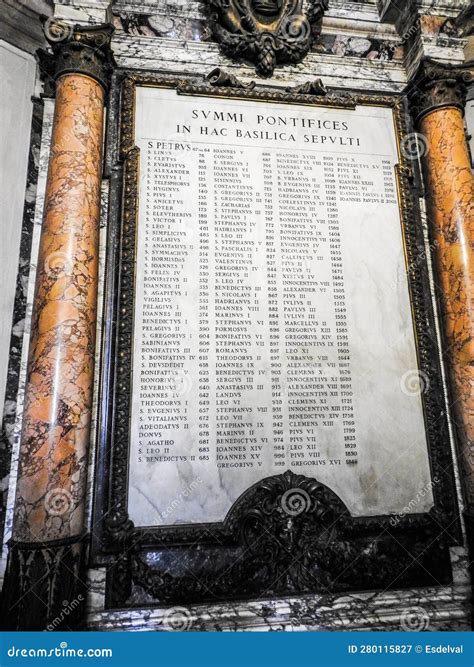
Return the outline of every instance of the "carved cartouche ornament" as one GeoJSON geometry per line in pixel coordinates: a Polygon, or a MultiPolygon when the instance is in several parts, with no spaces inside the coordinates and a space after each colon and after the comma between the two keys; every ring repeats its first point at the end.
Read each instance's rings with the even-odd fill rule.
{"type": "Polygon", "coordinates": [[[303,8],[303,0],[209,0],[211,11],[211,26],[215,39],[219,42],[224,53],[233,58],[241,58],[255,63],[257,74],[263,77],[271,77],[277,64],[301,62],[309,51],[315,39],[319,34],[324,13],[328,7],[329,0],[309,0],[306,9],[303,8]]]}

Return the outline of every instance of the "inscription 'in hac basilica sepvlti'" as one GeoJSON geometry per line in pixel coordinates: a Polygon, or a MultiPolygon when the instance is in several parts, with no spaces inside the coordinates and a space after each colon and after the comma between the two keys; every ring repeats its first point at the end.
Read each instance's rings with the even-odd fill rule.
{"type": "MultiPolygon", "coordinates": [[[[400,236],[393,156],[389,139],[377,150],[348,112],[326,114],[302,107],[296,115],[285,107],[270,110],[255,102],[251,122],[242,102],[188,101],[154,134],[145,130],[138,143],[141,154],[140,211],[138,238],[131,469],[150,482],[161,476],[171,488],[168,501],[194,482],[202,485],[201,491],[184,497],[180,521],[223,518],[223,509],[252,483],[288,468],[319,479],[360,479],[356,469],[367,464],[367,420],[362,389],[377,371],[364,356],[365,329],[377,325],[377,315],[357,305],[373,299],[361,290],[365,276],[370,291],[386,261],[395,299],[402,290],[408,308],[407,283],[398,285],[400,255],[386,248],[387,257],[378,257],[373,274],[365,256],[363,218],[374,220],[380,233],[400,236]]],[[[421,428],[421,404],[411,402],[414,432],[421,428]]],[[[163,517],[167,501],[152,500],[149,493],[146,501],[163,517]]],[[[408,353],[414,355],[413,341],[407,333],[408,353]]]]}

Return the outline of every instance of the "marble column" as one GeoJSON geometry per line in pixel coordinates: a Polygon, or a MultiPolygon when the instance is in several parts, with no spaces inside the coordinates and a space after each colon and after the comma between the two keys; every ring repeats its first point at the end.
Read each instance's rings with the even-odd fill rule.
{"type": "Polygon", "coordinates": [[[108,26],[80,27],[48,22],[46,33],[53,52],[41,55],[40,63],[55,81],[56,98],[34,302],[12,539],[10,543],[4,595],[7,608],[3,611],[13,629],[43,629],[52,624],[61,628],[64,604],[75,607],[67,616],[66,628],[78,621],[85,596],[81,594],[81,573],[85,540],[84,518],[94,365],[96,318],[101,173],[105,99],[112,62],[109,46],[112,29],[108,26]]]}
{"type": "Polygon", "coordinates": [[[449,376],[450,403],[457,436],[458,453],[465,504],[466,525],[471,539],[473,535],[474,503],[474,179],[471,166],[463,115],[467,86],[473,79],[474,70],[467,65],[463,67],[444,66],[431,60],[424,60],[421,65],[408,93],[424,154],[424,171],[430,230],[435,248],[435,281],[440,301],[444,333],[443,352],[449,376]]]}
{"type": "Polygon", "coordinates": [[[474,81],[470,86],[467,93],[466,110],[466,122],[469,138],[471,157],[471,161],[474,165],[474,81]]]}

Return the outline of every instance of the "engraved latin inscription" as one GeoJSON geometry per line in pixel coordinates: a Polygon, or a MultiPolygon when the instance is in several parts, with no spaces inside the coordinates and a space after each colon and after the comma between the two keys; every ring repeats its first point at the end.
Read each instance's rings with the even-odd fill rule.
{"type": "MultiPolygon", "coordinates": [[[[352,111],[178,96],[171,90],[138,89],[136,142],[140,149],[140,198],[137,254],[129,508],[136,525],[157,525],[222,520],[239,495],[260,479],[289,469],[320,480],[335,491],[355,515],[400,512],[430,479],[420,394],[407,391],[403,378],[417,366],[394,170],[397,157],[391,109],[363,107],[352,111]]],[[[414,511],[424,511],[433,504],[430,490],[414,511]]]]}

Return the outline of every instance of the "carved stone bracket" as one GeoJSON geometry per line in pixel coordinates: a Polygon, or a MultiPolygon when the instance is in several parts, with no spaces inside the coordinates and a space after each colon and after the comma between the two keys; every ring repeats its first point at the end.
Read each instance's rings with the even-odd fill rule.
{"type": "Polygon", "coordinates": [[[327,95],[328,92],[321,79],[315,79],[302,84],[297,86],[291,87],[286,87],[286,92],[301,95],[323,96],[327,95]]]}
{"type": "Polygon", "coordinates": [[[210,23],[214,38],[220,43],[222,51],[231,58],[248,60],[255,64],[257,74],[263,77],[271,77],[277,64],[292,63],[299,63],[308,53],[321,30],[322,19],[329,4],[328,0],[309,0],[304,8],[303,0],[208,0],[210,11],[210,23]]]}
{"type": "Polygon", "coordinates": [[[465,105],[467,86],[474,81],[474,64],[458,65],[445,65],[427,57],[422,61],[416,74],[408,89],[408,97],[416,124],[430,111],[440,108],[453,106],[463,111],[465,105]]]}
{"type": "Polygon", "coordinates": [[[43,25],[46,38],[52,49],[51,53],[41,49],[36,53],[43,72],[54,80],[65,74],[72,73],[84,74],[96,80],[108,91],[110,79],[115,63],[110,46],[111,38],[115,28],[108,24],[85,26],[66,24],[65,22],[48,19],[43,25]]]}
{"type": "Polygon", "coordinates": [[[251,90],[255,87],[256,83],[253,81],[247,84],[242,83],[236,76],[220,68],[214,68],[209,74],[205,76],[205,80],[211,85],[217,87],[221,87],[241,89],[251,90]]]}

